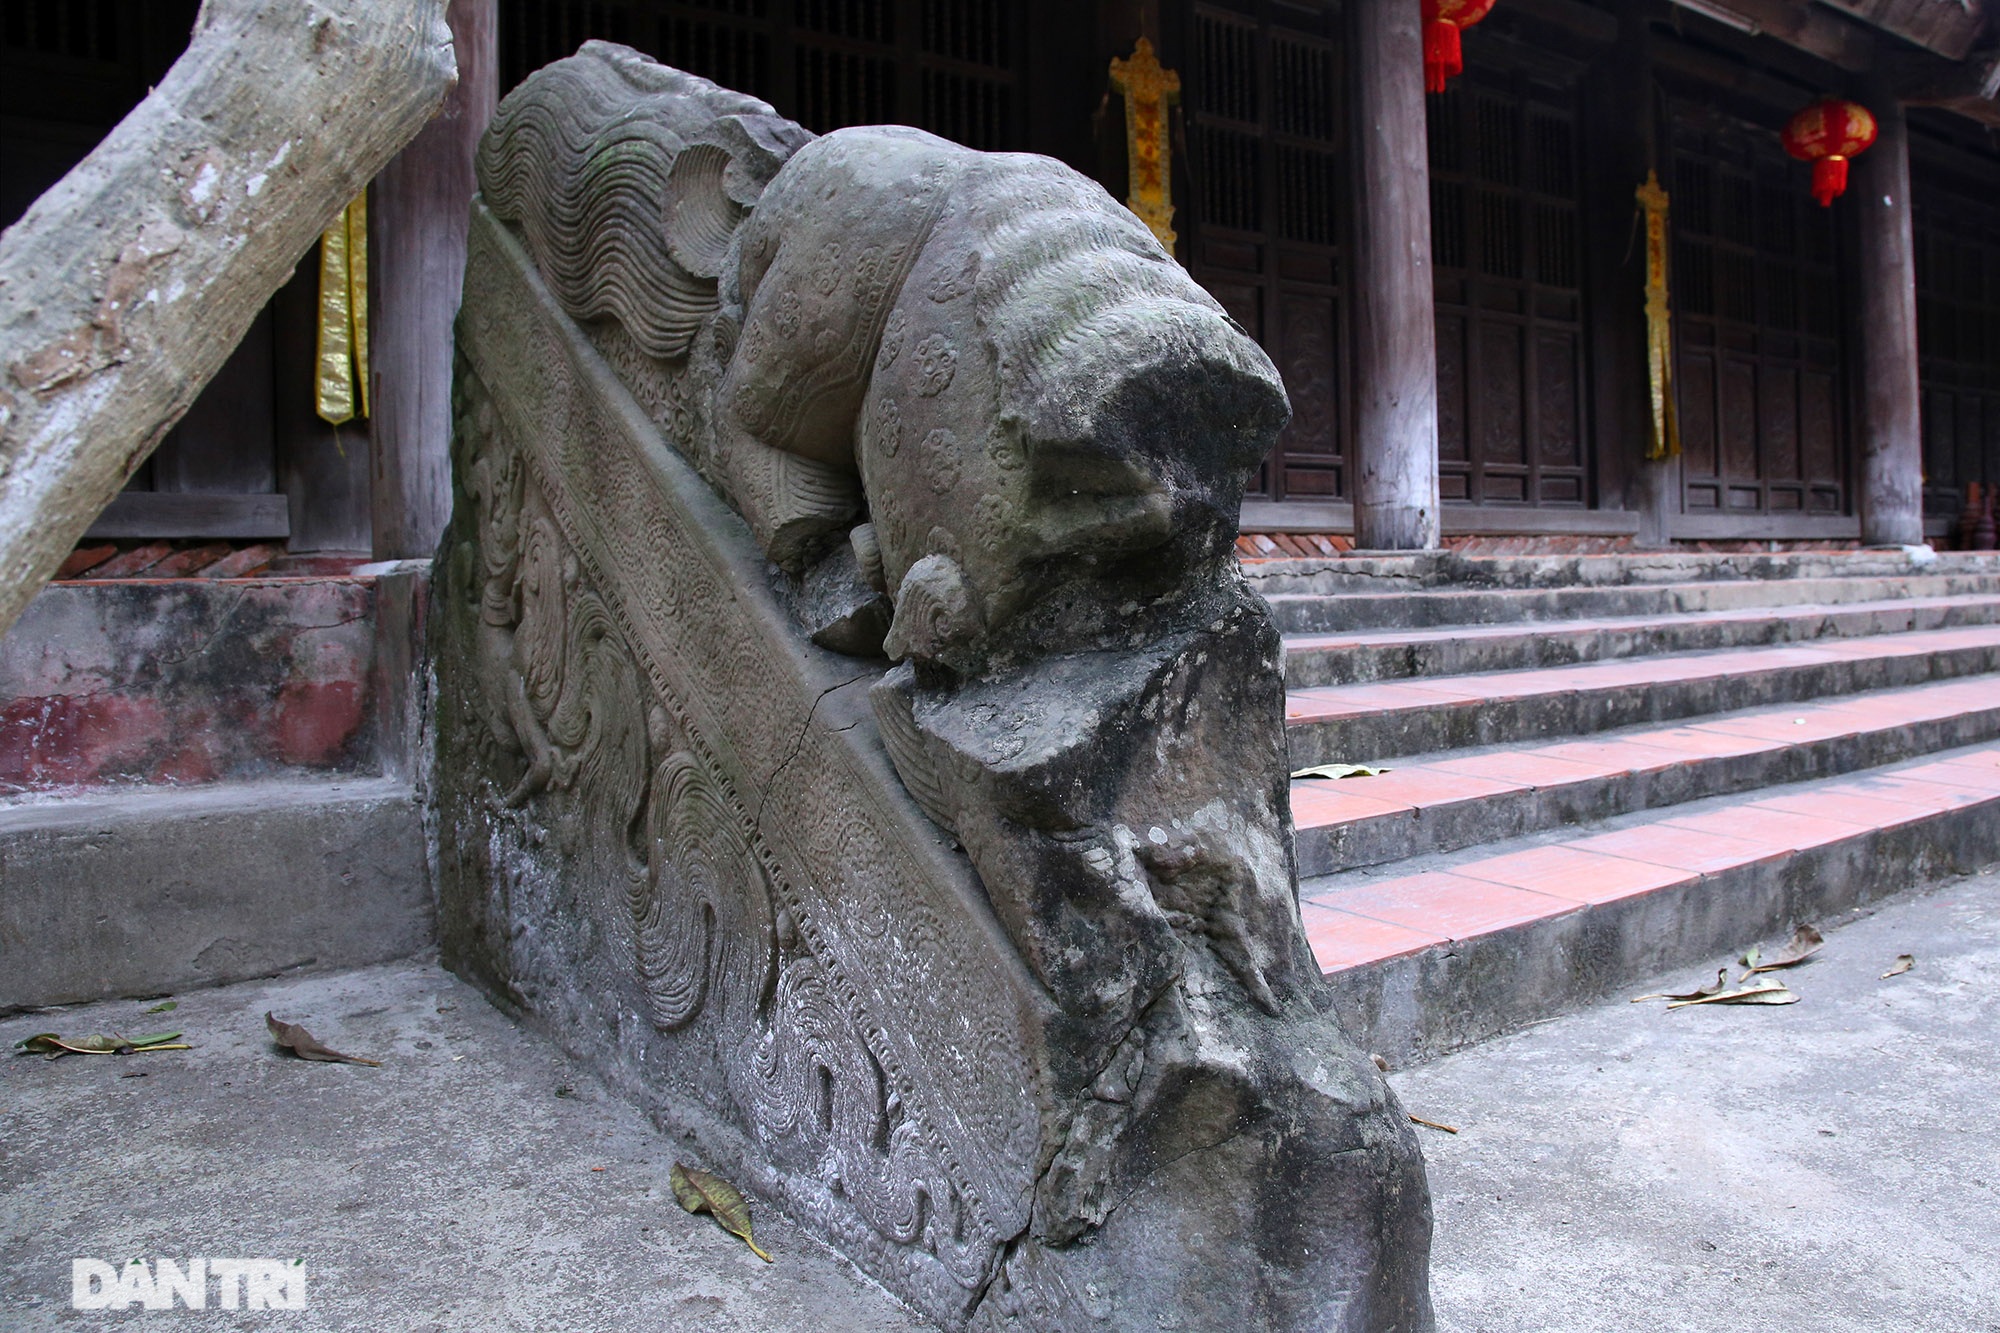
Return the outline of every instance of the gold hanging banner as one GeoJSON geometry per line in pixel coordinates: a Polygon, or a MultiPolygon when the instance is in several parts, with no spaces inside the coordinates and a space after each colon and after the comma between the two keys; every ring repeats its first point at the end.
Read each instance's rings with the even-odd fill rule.
{"type": "Polygon", "coordinates": [[[318,416],[336,425],[369,413],[367,281],[368,277],[366,189],[335,218],[320,239],[319,312],[316,351],[315,405],[318,416]]]}
{"type": "Polygon", "coordinates": [[[1679,456],[1681,448],[1674,394],[1668,272],[1668,224],[1669,197],[1659,183],[1656,172],[1649,170],[1647,180],[1635,193],[1645,214],[1647,267],[1645,311],[1647,334],[1652,426],[1644,457],[1655,462],[1679,456]]]}
{"type": "Polygon", "coordinates": [[[1181,83],[1177,72],[1162,68],[1148,39],[1141,37],[1129,59],[1113,58],[1110,64],[1110,81],[1125,99],[1129,186],[1128,208],[1144,221],[1171,256],[1177,238],[1172,226],[1170,137],[1166,108],[1179,98],[1181,83]]]}

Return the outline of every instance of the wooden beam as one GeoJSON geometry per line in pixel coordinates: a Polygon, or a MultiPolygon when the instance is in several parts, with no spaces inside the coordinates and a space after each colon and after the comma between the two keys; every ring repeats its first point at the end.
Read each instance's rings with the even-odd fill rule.
{"type": "Polygon", "coordinates": [[[1814,541],[1856,540],[1861,534],[1860,520],[1852,516],[1812,515],[1793,513],[1734,514],[1712,512],[1674,515],[1668,532],[1673,540],[1781,540],[1814,541]]]}
{"type": "Polygon", "coordinates": [[[1825,4],[1956,62],[1965,58],[1978,41],[1990,6],[1983,0],[1821,0],[1825,4]]]}
{"type": "Polygon", "coordinates": [[[0,238],[0,571],[0,632],[5,630],[208,382],[326,223],[429,117],[455,78],[440,0],[316,0],[309,6],[266,0],[207,0],[187,50],[143,103],[0,238]]]}
{"type": "Polygon", "coordinates": [[[1765,34],[1853,73],[1868,69],[1874,56],[1874,42],[1866,31],[1854,23],[1798,0],[1673,0],[1678,6],[1753,36],[1765,34]]]}
{"type": "Polygon", "coordinates": [[[291,535],[286,497],[278,494],[207,494],[180,492],[125,492],[116,497],[82,534],[84,539],[187,538],[282,539],[291,535]]]}
{"type": "Polygon", "coordinates": [[[372,200],[376,249],[371,436],[373,551],[378,559],[431,557],[450,514],[450,450],[453,325],[460,302],[475,151],[498,99],[496,0],[451,0],[446,11],[461,77],[439,114],[377,177],[372,200]]]}
{"type": "MultiPolygon", "coordinates": [[[[1625,510],[1526,508],[1450,504],[1441,508],[1441,528],[1444,535],[1569,535],[1630,536],[1640,532],[1641,515],[1625,510]]],[[[1241,510],[1240,531],[1247,532],[1331,533],[1348,534],[1354,531],[1354,506],[1344,502],[1248,500],[1241,510]]]]}
{"type": "Polygon", "coordinates": [[[1434,289],[1431,263],[1427,123],[1423,84],[1420,6],[1413,0],[1349,0],[1350,62],[1355,90],[1356,161],[1351,294],[1357,544],[1369,550],[1434,549],[1440,537],[1434,289]]]}
{"type": "Polygon", "coordinates": [[[1854,161],[1851,196],[1859,211],[1859,275],[1861,306],[1861,419],[1860,504],[1863,542],[1872,545],[1915,544],[1923,541],[1921,429],[1915,286],[1915,258],[1911,211],[1908,126],[1903,109],[1891,99],[1879,94],[1873,100],[1880,130],[1876,144],[1854,161]]]}

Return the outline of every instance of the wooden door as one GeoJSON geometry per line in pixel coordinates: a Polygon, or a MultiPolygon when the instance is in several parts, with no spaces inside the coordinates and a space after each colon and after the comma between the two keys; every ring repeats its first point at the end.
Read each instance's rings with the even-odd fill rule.
{"type": "Polygon", "coordinates": [[[1809,192],[1809,169],[1786,156],[1772,127],[1747,125],[1685,104],[1674,106],[1672,123],[1671,220],[1673,238],[1671,283],[1676,327],[1677,402],[1683,448],[1683,499],[1687,513],[1841,515],[1849,508],[1848,416],[1842,390],[1841,272],[1834,210],[1819,208],[1809,192]]]}
{"type": "Polygon", "coordinates": [[[1961,177],[1913,164],[1919,357],[1926,515],[1951,519],[1959,515],[1967,482],[2000,483],[2000,163],[1988,163],[1982,190],[1979,176],[1961,177]]]}
{"type": "Polygon", "coordinates": [[[1583,347],[1582,240],[1578,210],[1577,99],[1573,86],[1523,70],[1505,74],[1495,51],[1468,61],[1468,72],[1445,93],[1431,96],[1429,120],[1433,246],[1436,304],[1440,489],[1444,502],[1582,508],[1588,500],[1583,347]]]}
{"type": "Polygon", "coordinates": [[[1329,500],[1347,493],[1340,254],[1345,187],[1343,69],[1336,14],[1253,0],[1235,6],[1196,3],[1188,14],[1182,61],[1187,149],[1184,231],[1189,271],[1272,356],[1285,381],[1295,414],[1253,487],[1272,499],[1329,500]]]}

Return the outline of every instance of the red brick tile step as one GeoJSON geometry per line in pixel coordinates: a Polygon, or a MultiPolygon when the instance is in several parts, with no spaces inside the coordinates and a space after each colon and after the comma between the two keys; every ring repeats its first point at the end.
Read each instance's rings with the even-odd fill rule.
{"type": "Polygon", "coordinates": [[[1365,762],[1441,750],[1584,732],[1872,689],[1891,688],[2000,670],[2000,624],[1715,652],[1643,657],[1558,667],[1288,690],[1287,721],[1295,767],[1328,762],[1365,762]]]}
{"type": "Polygon", "coordinates": [[[2000,742],[1960,749],[1887,768],[1692,803],[1583,830],[1486,846],[1456,856],[1420,858],[1380,873],[1352,872],[1301,882],[1301,913],[1317,960],[1335,987],[1342,1016],[1372,1047],[1399,1059],[1416,1058],[1495,1033],[1613,989],[1633,976],[1716,956],[1799,921],[1826,920],[1887,894],[2000,861],[2000,742]]]}
{"type": "Polygon", "coordinates": [[[1291,793],[1302,875],[1314,875],[1455,849],[1566,824],[1819,776],[1831,776],[1968,744],[2000,739],[2000,677],[1977,677],[1704,717],[1675,725],[1625,728],[1592,737],[1442,753],[1401,763],[1379,776],[1294,780],[1291,793]]]}

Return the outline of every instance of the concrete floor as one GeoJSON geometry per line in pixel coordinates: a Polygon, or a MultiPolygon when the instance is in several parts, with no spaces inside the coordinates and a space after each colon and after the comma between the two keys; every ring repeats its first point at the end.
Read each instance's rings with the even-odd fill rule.
{"type": "MultiPolygon", "coordinates": [[[[1409,1112],[1460,1128],[1458,1136],[1423,1130],[1437,1221],[1433,1285],[1441,1333],[1700,1333],[1737,1327],[1837,1333],[1983,1333],[2000,1329],[2000,874],[1986,874],[1890,906],[1831,931],[1821,957],[1784,975],[1802,1001],[1786,1007],[1664,1006],[1614,1001],[1392,1076],[1409,1112]],[[1901,952],[1917,958],[1909,974],[1881,979],[1901,952]]],[[[1713,981],[1713,965],[1630,988],[1631,995],[1713,981]]]]}
{"type": "Polygon", "coordinates": [[[357,1333],[886,1333],[930,1327],[769,1208],[755,1208],[754,1234],[777,1261],[767,1266],[708,1218],[687,1215],[675,1204],[668,1182],[675,1146],[542,1039],[516,1027],[472,989],[431,964],[406,963],[187,993],[170,1014],[143,1015],[144,1003],[109,1003],[0,1021],[0,1040],[9,1046],[32,1033],[185,1031],[196,1050],[131,1056],[0,1057],[0,1330],[259,1328],[357,1333]],[[118,1265],[133,1256],[305,1258],[306,1312],[79,1312],[70,1310],[70,1260],[90,1256],[118,1265]],[[337,1050],[382,1060],[382,1068],[303,1062],[275,1050],[261,1016],[270,1008],[337,1050]]]}
{"type": "MultiPolygon", "coordinates": [[[[192,992],[165,1016],[119,1002],[0,1020],[5,1044],[35,1032],[186,1030],[197,1049],[149,1056],[0,1059],[0,1329],[254,1328],[410,1333],[653,1333],[884,1333],[928,1327],[766,1207],[756,1232],[778,1261],[767,1267],[707,1220],[680,1212],[666,1184],[674,1147],[540,1038],[522,1031],[435,965],[415,962],[192,992]],[[304,1257],[310,1302],[303,1313],[89,1313],[68,1308],[71,1258],[304,1257]],[[302,1063],[274,1051],[261,1023],[267,1007],[384,1068],[302,1063]]],[[[1458,1136],[1423,1130],[1439,1218],[1434,1287],[1445,1333],[1710,1333],[1723,1328],[1988,1332],[2000,1323],[2000,876],[1991,874],[1897,903],[1829,934],[1825,955],[1790,976],[1803,1001],[1787,1008],[1662,1008],[1615,1001],[1392,1077],[1411,1112],[1460,1127],[1458,1136]],[[1902,951],[1917,955],[1912,973],[1878,977],[1902,951]]]]}

